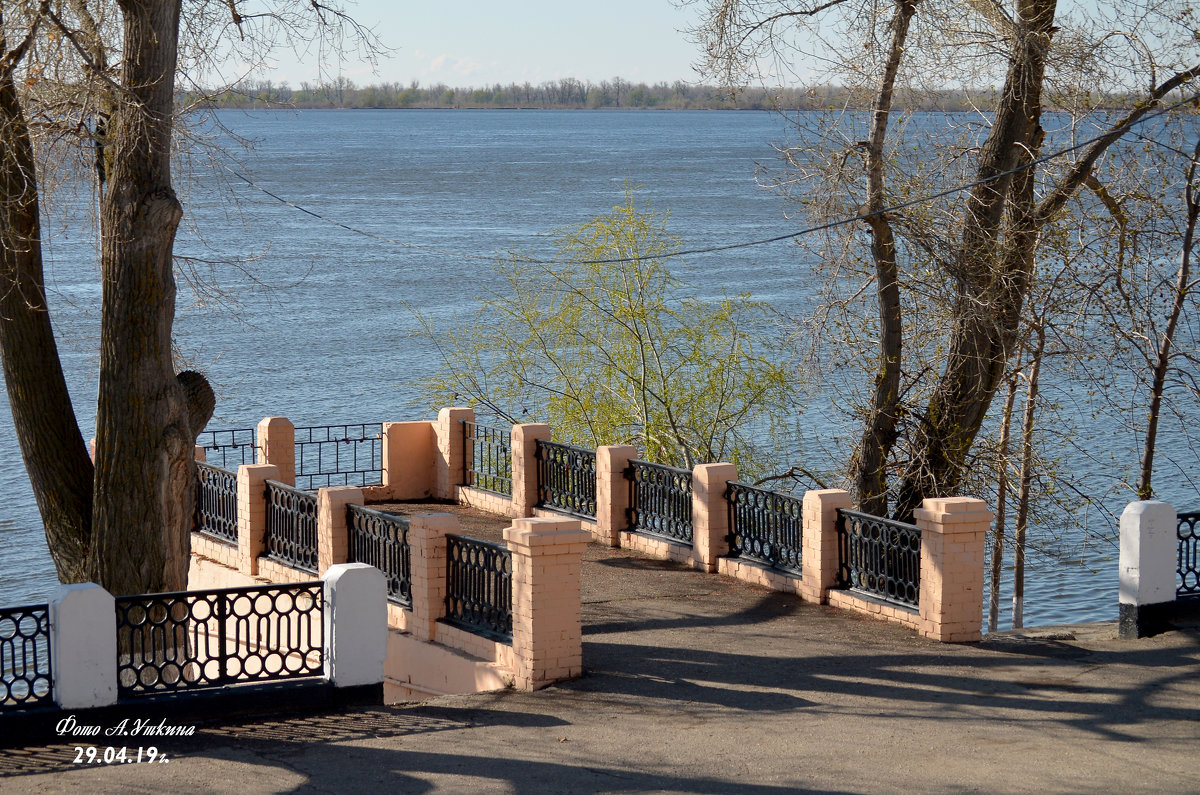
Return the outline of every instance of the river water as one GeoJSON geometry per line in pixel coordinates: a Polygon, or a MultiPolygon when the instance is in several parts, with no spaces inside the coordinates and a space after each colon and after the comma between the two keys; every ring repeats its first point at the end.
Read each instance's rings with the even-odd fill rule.
{"type": "MultiPolygon", "coordinates": [[[[549,230],[585,222],[622,202],[626,185],[638,186],[638,198],[671,213],[670,228],[691,249],[787,234],[798,228],[775,193],[756,184],[756,163],[775,163],[773,144],[788,139],[785,121],[775,114],[746,112],[458,111],[306,111],[301,113],[223,112],[218,117],[225,130],[204,124],[197,133],[228,148],[231,133],[254,143],[231,167],[206,168],[202,145],[179,186],[187,215],[176,252],[192,258],[192,267],[221,286],[222,294],[196,297],[182,287],[176,328],[178,349],[189,364],[206,372],[219,396],[212,428],[250,427],[266,415],[284,415],[301,425],[431,419],[437,408],[424,405],[411,383],[437,367],[437,353],[414,333],[413,306],[436,321],[467,312],[492,272],[485,256],[510,248],[550,255],[549,230]]],[[[99,294],[94,240],[77,218],[86,214],[87,197],[65,197],[47,219],[48,288],[70,386],[84,435],[93,434],[99,294]]],[[[4,390],[0,390],[0,590],[7,605],[44,600],[56,584],[36,509],[22,466],[4,390]]],[[[811,292],[812,270],[793,244],[781,243],[689,258],[672,270],[705,298],[743,290],[791,315],[802,315],[811,292]]],[[[1093,544],[1076,564],[1062,565],[1034,555],[1027,578],[1026,624],[1113,619],[1116,609],[1116,547],[1093,544]]],[[[843,433],[831,415],[815,406],[805,415],[813,436],[843,433]]],[[[1088,519],[1100,535],[1109,535],[1124,498],[1108,497],[1108,510],[1088,519]]],[[[1112,440],[1111,428],[1098,428],[1095,437],[1112,440]]]]}

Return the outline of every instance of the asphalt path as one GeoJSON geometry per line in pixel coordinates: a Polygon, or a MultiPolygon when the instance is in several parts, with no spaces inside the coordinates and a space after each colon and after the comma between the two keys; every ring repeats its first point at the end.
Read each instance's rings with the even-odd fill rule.
{"type": "Polygon", "coordinates": [[[168,762],[85,763],[75,742],[34,737],[26,747],[0,751],[0,792],[164,793],[401,792],[647,792],[1199,792],[1200,783],[1200,630],[1193,625],[1138,641],[1120,641],[1113,623],[1002,633],[977,644],[947,645],[925,640],[904,629],[722,578],[592,545],[584,562],[584,678],[533,693],[501,692],[296,717],[201,724],[190,737],[162,737],[154,744],[168,762]]]}

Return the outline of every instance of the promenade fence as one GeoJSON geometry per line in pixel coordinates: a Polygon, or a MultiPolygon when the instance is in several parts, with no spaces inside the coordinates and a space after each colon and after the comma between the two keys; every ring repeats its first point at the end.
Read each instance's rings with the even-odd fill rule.
{"type": "Polygon", "coordinates": [[[61,709],[63,714],[124,702],[146,704],[146,700],[167,695],[173,699],[217,691],[244,696],[252,692],[279,701],[284,691],[246,690],[258,684],[317,683],[332,688],[356,688],[368,702],[381,700],[386,637],[383,627],[383,578],[374,568],[353,564],[331,567],[320,581],[115,597],[95,583],[60,585],[48,604],[0,609],[0,659],[3,663],[0,714],[37,718],[61,709]]]}
{"type": "Polygon", "coordinates": [[[693,542],[693,476],[692,471],[638,460],[631,460],[625,473],[630,485],[629,530],[633,532],[643,533],[662,538],[670,542],[691,546],[693,542]]]}
{"type": "MultiPolygon", "coordinates": [[[[928,636],[957,642],[981,636],[983,551],[991,516],[983,502],[966,498],[926,501],[915,523],[904,528],[883,519],[838,511],[851,508],[847,493],[835,490],[810,491],[802,497],[738,482],[734,465],[708,462],[687,470],[637,460],[633,447],[616,446],[588,449],[553,441],[548,425],[518,424],[509,430],[477,424],[471,408],[443,408],[434,422],[386,422],[379,425],[380,483],[362,488],[358,499],[447,499],[518,519],[566,517],[579,520],[596,541],[683,563],[704,571],[721,573],[904,624],[928,636]]],[[[264,464],[278,470],[281,482],[296,468],[291,422],[276,416],[258,424],[258,438],[264,464]]],[[[319,571],[331,561],[350,556],[335,541],[316,541],[318,563],[312,567],[313,540],[306,536],[303,555],[292,553],[288,565],[319,571]]],[[[463,630],[458,617],[447,619],[446,608],[421,608],[413,591],[412,619],[426,636],[436,635],[438,621],[463,630]]],[[[405,577],[381,553],[357,551],[353,555],[381,566],[389,580],[393,603],[405,577]]],[[[255,539],[239,544],[240,566],[257,574],[255,539]]],[[[495,636],[490,618],[470,632],[495,636]]],[[[443,584],[436,598],[446,600],[443,584]]],[[[422,579],[413,571],[412,584],[422,579]]]]}

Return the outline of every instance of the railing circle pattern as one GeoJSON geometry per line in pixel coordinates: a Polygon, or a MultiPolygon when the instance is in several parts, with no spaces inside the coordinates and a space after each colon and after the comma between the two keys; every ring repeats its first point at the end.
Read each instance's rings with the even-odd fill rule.
{"type": "Polygon", "coordinates": [[[323,676],[323,583],[315,582],[230,589],[139,595],[115,599],[118,649],[118,693],[129,696],[301,677],[323,676]]]}
{"type": "Polygon", "coordinates": [[[43,604],[0,609],[0,711],[35,706],[50,701],[53,687],[51,669],[49,613],[48,606],[43,604]]]}
{"type": "Polygon", "coordinates": [[[1177,514],[1178,561],[1177,572],[1177,596],[1200,598],[1200,512],[1185,512],[1177,514]]]}
{"type": "Polygon", "coordinates": [[[267,524],[266,544],[268,557],[292,567],[315,573],[318,567],[317,530],[317,494],[296,489],[276,481],[266,480],[267,524]]]}
{"type": "Polygon", "coordinates": [[[839,565],[839,585],[912,610],[919,606],[921,530],[915,526],[840,508],[838,515],[839,565]]]}
{"type": "Polygon", "coordinates": [[[483,636],[511,643],[513,622],[512,611],[512,554],[506,547],[467,537],[447,535],[447,588],[445,600],[446,622],[483,636]]]}
{"type": "Polygon", "coordinates": [[[536,449],[538,465],[538,507],[588,519],[596,519],[596,451],[538,439],[536,449]]]}
{"type": "Polygon", "coordinates": [[[350,561],[366,563],[379,569],[385,576],[389,600],[402,606],[412,607],[411,578],[411,551],[408,538],[409,522],[404,518],[356,505],[348,505],[347,510],[350,561]]]}
{"type": "Polygon", "coordinates": [[[803,520],[802,499],[736,482],[730,482],[725,495],[729,505],[730,525],[730,556],[749,559],[792,574],[802,574],[803,520]]]}
{"type": "Polygon", "coordinates": [[[689,545],[693,542],[693,517],[692,513],[693,479],[692,473],[688,470],[631,459],[625,475],[630,482],[630,498],[629,521],[632,530],[663,538],[671,542],[689,545]]]}

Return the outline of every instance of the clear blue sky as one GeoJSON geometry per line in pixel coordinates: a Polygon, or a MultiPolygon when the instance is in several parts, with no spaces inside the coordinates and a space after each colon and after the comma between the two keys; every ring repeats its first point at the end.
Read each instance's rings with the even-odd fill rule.
{"type": "MultiPolygon", "coordinates": [[[[484,2],[480,0],[434,3],[427,0],[347,0],[348,9],[356,19],[373,28],[392,53],[379,61],[377,74],[365,63],[351,59],[342,62],[340,72],[360,84],[413,81],[464,86],[528,81],[534,83],[568,77],[595,82],[616,76],[635,81],[697,81],[691,66],[700,52],[683,32],[696,16],[694,9],[677,7],[669,0],[605,0],[601,2],[530,0],[519,2],[484,2]]],[[[282,58],[265,77],[297,85],[303,80],[317,80],[318,70],[315,54],[302,59],[282,58]]],[[[338,75],[338,64],[324,63],[325,74],[338,75]]]]}

